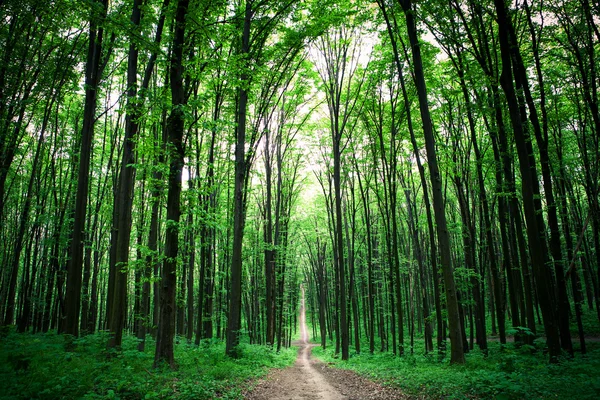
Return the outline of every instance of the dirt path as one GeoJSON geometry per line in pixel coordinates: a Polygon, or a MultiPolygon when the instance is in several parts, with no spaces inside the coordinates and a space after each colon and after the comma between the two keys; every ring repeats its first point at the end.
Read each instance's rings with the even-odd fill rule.
{"type": "Polygon", "coordinates": [[[360,399],[404,399],[409,398],[397,390],[381,386],[362,377],[350,371],[336,369],[328,367],[324,364],[310,357],[311,350],[315,345],[310,343],[306,323],[304,300],[304,288],[302,288],[302,294],[300,316],[301,338],[296,344],[299,348],[298,357],[294,366],[281,370],[276,370],[272,372],[264,379],[259,382],[256,387],[246,394],[246,399],[261,400],[325,400],[360,399]]]}

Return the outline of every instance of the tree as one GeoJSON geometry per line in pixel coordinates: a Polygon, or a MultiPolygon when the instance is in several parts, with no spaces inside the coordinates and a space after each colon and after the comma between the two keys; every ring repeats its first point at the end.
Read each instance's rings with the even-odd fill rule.
{"type": "MultiPolygon", "coordinates": [[[[265,65],[267,59],[267,42],[276,29],[279,23],[292,13],[296,0],[287,0],[267,5],[267,2],[247,0],[237,11],[239,15],[237,19],[238,23],[239,41],[236,47],[236,59],[240,66],[239,75],[235,77],[238,84],[236,91],[235,167],[234,178],[233,233],[233,248],[231,262],[231,278],[229,312],[227,326],[227,341],[226,352],[231,356],[236,356],[241,326],[242,290],[242,250],[245,221],[247,190],[250,168],[254,158],[256,145],[262,133],[255,129],[251,130],[247,138],[247,118],[249,98],[253,87],[258,84],[256,77],[259,67],[265,65]],[[249,150],[247,154],[245,148],[248,144],[249,150]]],[[[292,32],[292,36],[295,40],[290,41],[291,49],[296,49],[298,44],[302,42],[304,36],[296,35],[292,32]]],[[[289,67],[285,62],[282,66],[289,67]]],[[[276,74],[283,71],[275,70],[276,74]]],[[[267,96],[274,96],[271,92],[267,96]]],[[[287,44],[286,40],[281,41],[287,44]]]]}
{"type": "Polygon", "coordinates": [[[323,64],[317,66],[324,88],[328,107],[332,148],[333,170],[332,174],[334,207],[332,216],[334,238],[333,242],[334,252],[334,261],[336,268],[336,288],[339,292],[335,295],[339,300],[340,324],[342,359],[349,360],[346,280],[346,267],[344,259],[344,247],[341,180],[342,160],[342,153],[345,146],[343,139],[348,127],[351,115],[358,106],[357,97],[352,96],[352,84],[356,81],[360,91],[360,86],[364,80],[357,76],[359,63],[360,44],[357,40],[356,30],[349,26],[342,25],[331,30],[319,38],[317,45],[323,59],[323,64]]]}
{"type": "Polygon", "coordinates": [[[498,17],[499,37],[502,61],[502,72],[500,78],[500,82],[507,99],[519,161],[521,171],[523,204],[526,218],[530,253],[533,269],[536,279],[540,307],[542,311],[551,361],[556,362],[560,352],[560,343],[555,312],[552,306],[552,287],[547,270],[547,259],[548,255],[544,232],[545,228],[541,212],[541,205],[539,200],[539,191],[536,168],[532,162],[533,155],[530,146],[529,137],[523,126],[523,111],[519,106],[516,91],[513,85],[514,77],[511,56],[511,47],[516,45],[511,43],[511,37],[512,27],[504,0],[495,0],[494,4],[498,17]]]}
{"type": "Polygon", "coordinates": [[[86,63],[85,84],[85,99],[80,148],[76,199],[75,204],[73,231],[71,241],[70,257],[67,268],[68,273],[66,287],[67,287],[64,325],[59,329],[63,332],[75,336],[79,335],[79,320],[80,314],[83,253],[83,246],[85,238],[85,227],[88,196],[88,184],[90,173],[90,160],[92,148],[99,85],[101,78],[103,58],[103,38],[104,34],[103,21],[106,16],[108,4],[107,0],[97,0],[92,5],[90,21],[89,45],[86,63]]]}
{"type": "Polygon", "coordinates": [[[158,366],[161,362],[166,362],[174,369],[175,363],[173,349],[175,330],[176,275],[179,249],[179,224],[181,212],[181,201],[182,171],[184,164],[184,110],[186,102],[183,84],[183,74],[184,62],[183,58],[185,42],[186,20],[189,4],[189,0],[178,0],[174,23],[174,32],[173,47],[170,62],[170,82],[172,107],[168,122],[169,173],[168,180],[167,215],[167,226],[165,238],[165,258],[162,270],[160,298],[160,316],[158,328],[154,365],[158,366]]]}
{"type": "Polygon", "coordinates": [[[463,334],[460,322],[453,271],[451,261],[450,240],[444,207],[441,178],[437,163],[437,157],[432,124],[427,97],[427,93],[415,18],[415,11],[411,0],[399,0],[405,16],[411,51],[413,59],[414,78],[419,100],[420,111],[426,145],[427,156],[433,195],[433,204],[445,286],[451,346],[451,363],[465,363],[462,341],[463,334]]]}
{"type": "Polygon", "coordinates": [[[119,182],[115,192],[115,206],[119,208],[113,212],[114,219],[113,223],[116,228],[113,244],[116,245],[115,254],[115,265],[111,266],[113,279],[113,288],[108,290],[112,295],[112,299],[109,298],[111,314],[107,317],[111,334],[108,347],[121,347],[123,328],[127,298],[127,282],[132,216],[133,191],[135,172],[133,165],[135,161],[134,142],[139,127],[138,123],[139,113],[136,102],[137,92],[138,50],[135,43],[134,36],[139,35],[139,28],[141,17],[141,0],[134,0],[131,19],[134,30],[131,34],[128,58],[127,79],[127,85],[128,109],[125,124],[125,135],[119,177],[119,182]]]}
{"type": "Polygon", "coordinates": [[[235,174],[234,205],[233,246],[231,273],[230,303],[227,328],[227,340],[226,353],[231,356],[237,356],[237,349],[241,326],[242,277],[242,244],[244,229],[244,185],[246,178],[246,156],[245,152],[246,140],[246,118],[248,99],[248,90],[246,86],[249,80],[247,63],[250,51],[250,32],[253,13],[251,1],[246,0],[241,35],[240,59],[242,60],[242,72],[240,76],[240,84],[237,90],[238,94],[236,118],[235,174]]]}

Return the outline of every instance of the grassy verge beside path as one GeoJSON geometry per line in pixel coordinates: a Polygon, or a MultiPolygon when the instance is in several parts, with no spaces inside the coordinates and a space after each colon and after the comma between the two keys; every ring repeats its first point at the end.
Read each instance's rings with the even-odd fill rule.
{"type": "Polygon", "coordinates": [[[369,378],[400,388],[407,394],[424,395],[433,398],[456,399],[587,399],[600,399],[600,344],[594,343],[589,345],[589,352],[585,358],[578,353],[573,360],[564,359],[558,364],[550,365],[542,351],[531,353],[532,347],[516,348],[513,344],[509,344],[502,349],[498,343],[490,343],[489,356],[485,357],[477,349],[467,355],[467,363],[463,366],[450,366],[447,359],[439,361],[436,356],[412,355],[396,357],[389,353],[364,354],[353,354],[347,363],[333,356],[333,349],[324,351],[319,347],[313,348],[313,355],[337,368],[349,369],[369,378]]]}
{"type": "Polygon", "coordinates": [[[130,336],[124,338],[123,352],[117,353],[106,353],[107,334],[94,334],[75,340],[69,351],[65,351],[65,337],[54,334],[17,334],[12,331],[0,339],[0,399],[212,399],[216,398],[231,399],[242,399],[242,390],[247,388],[250,381],[262,376],[271,368],[281,368],[292,364],[296,358],[297,348],[286,349],[278,354],[264,346],[241,344],[242,357],[235,360],[226,357],[223,342],[205,342],[198,347],[185,344],[184,338],[175,348],[175,357],[179,368],[175,371],[165,368],[153,369],[154,343],[149,340],[146,352],[136,351],[137,340],[130,336]]]}

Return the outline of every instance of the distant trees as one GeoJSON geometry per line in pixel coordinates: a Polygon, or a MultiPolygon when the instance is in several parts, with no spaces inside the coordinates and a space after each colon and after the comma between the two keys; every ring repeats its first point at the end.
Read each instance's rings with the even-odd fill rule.
{"type": "Polygon", "coordinates": [[[353,27],[342,25],[326,33],[317,39],[317,47],[322,59],[322,65],[316,64],[322,83],[322,89],[325,93],[329,114],[329,127],[332,143],[331,152],[332,164],[331,180],[333,184],[332,203],[329,213],[330,228],[332,232],[332,244],[334,251],[336,306],[336,311],[339,310],[339,319],[336,323],[336,329],[339,333],[342,355],[342,359],[347,360],[349,356],[349,332],[347,310],[346,257],[344,251],[344,216],[342,210],[342,153],[349,139],[345,136],[350,131],[353,123],[350,118],[357,107],[359,98],[353,90],[352,85],[357,84],[359,88],[363,81],[358,70],[358,59],[361,50],[360,43],[356,43],[356,35],[353,27]]]}

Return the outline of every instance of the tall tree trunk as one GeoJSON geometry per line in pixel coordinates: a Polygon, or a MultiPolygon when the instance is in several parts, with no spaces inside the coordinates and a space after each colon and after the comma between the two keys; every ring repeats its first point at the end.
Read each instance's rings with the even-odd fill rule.
{"type": "Polygon", "coordinates": [[[422,122],[426,145],[433,197],[433,204],[445,286],[451,348],[451,363],[465,363],[462,341],[463,334],[461,328],[459,310],[450,251],[450,236],[448,231],[445,212],[441,178],[438,166],[433,129],[429,109],[421,55],[414,12],[411,0],[398,0],[404,10],[413,59],[414,77],[418,95],[422,122]]]}
{"type": "Polygon", "coordinates": [[[513,74],[511,68],[511,44],[509,36],[509,31],[512,27],[504,0],[494,0],[496,11],[498,16],[499,38],[502,62],[502,72],[500,78],[500,82],[506,96],[513,128],[522,179],[522,191],[532,265],[536,279],[536,285],[539,302],[542,312],[551,362],[557,362],[560,352],[560,344],[557,320],[553,307],[552,294],[553,286],[550,273],[547,269],[547,253],[543,221],[538,218],[541,214],[541,210],[535,200],[535,196],[539,196],[539,190],[535,165],[531,164],[532,155],[528,150],[527,143],[529,139],[523,127],[522,117],[515,89],[513,85],[513,74]]]}
{"type": "Polygon", "coordinates": [[[407,119],[407,123],[410,135],[410,138],[418,169],[421,183],[423,190],[423,195],[428,226],[429,238],[430,260],[433,273],[434,303],[436,312],[437,344],[438,351],[442,351],[445,347],[445,336],[443,328],[443,321],[441,305],[440,288],[440,282],[438,274],[438,255],[435,231],[431,209],[428,186],[423,165],[422,166],[421,158],[414,131],[410,108],[411,104],[402,70],[403,66],[400,60],[398,45],[390,15],[387,8],[381,0],[377,1],[386,22],[387,31],[391,41],[394,58],[401,86],[402,93],[407,119]]]}
{"type": "Polygon", "coordinates": [[[549,237],[550,251],[553,259],[554,265],[558,305],[557,310],[561,347],[572,356],[573,352],[569,320],[570,308],[566,285],[561,241],[556,202],[554,196],[554,192],[548,148],[548,121],[545,90],[540,58],[537,36],[531,18],[530,10],[526,0],[524,4],[527,12],[537,77],[538,88],[540,92],[539,106],[541,111],[541,125],[535,102],[531,93],[526,70],[518,45],[518,40],[513,29],[509,30],[512,47],[512,59],[515,78],[520,80],[530,114],[529,119],[532,125],[539,151],[544,193],[547,205],[546,209],[550,233],[549,237]]]}
{"type": "Polygon", "coordinates": [[[170,159],[167,202],[167,227],[165,237],[165,260],[163,264],[160,297],[160,313],[154,362],[155,368],[162,362],[166,362],[174,369],[175,363],[173,351],[175,328],[175,313],[177,257],[179,248],[178,238],[179,232],[179,223],[181,211],[180,203],[182,180],[181,182],[182,171],[184,164],[184,151],[183,144],[185,95],[183,85],[183,51],[185,35],[186,22],[189,0],[179,0],[176,11],[174,36],[170,67],[172,106],[171,114],[168,121],[168,139],[170,147],[170,159]]]}
{"type": "MultiPolygon", "coordinates": [[[[226,341],[226,353],[233,357],[238,357],[237,347],[239,343],[241,326],[242,288],[242,245],[245,221],[244,204],[244,195],[246,176],[247,171],[245,150],[246,140],[246,119],[248,99],[248,91],[246,85],[249,79],[248,73],[242,67],[243,71],[240,77],[241,83],[238,90],[235,160],[234,217],[233,252],[232,256],[229,312],[227,324],[226,341]]],[[[241,38],[241,45],[240,54],[244,60],[250,54],[250,30],[253,13],[250,0],[245,2],[244,20],[241,38]]]]}
{"type": "Polygon", "coordinates": [[[89,44],[86,64],[85,81],[85,100],[79,158],[79,166],[75,206],[73,231],[71,241],[70,257],[67,266],[67,284],[65,320],[61,327],[61,332],[75,336],[79,336],[79,322],[82,276],[83,254],[83,245],[85,238],[85,226],[88,195],[90,162],[95,121],[96,117],[97,94],[100,78],[104,31],[102,25],[107,12],[108,0],[97,0],[90,22],[89,44]]]}
{"type": "Polygon", "coordinates": [[[413,243],[413,252],[418,264],[420,291],[423,307],[423,318],[425,321],[425,330],[424,334],[425,340],[425,352],[427,353],[433,351],[433,337],[432,322],[430,319],[430,310],[429,297],[427,291],[426,274],[420,241],[419,240],[419,233],[413,211],[413,206],[411,201],[410,190],[406,188],[405,192],[406,204],[408,219],[409,231],[412,237],[413,243]]]}
{"type": "MultiPolygon", "coordinates": [[[[138,346],[138,350],[143,352],[145,348],[145,339],[148,328],[151,324],[150,309],[151,302],[150,298],[152,273],[158,266],[156,254],[158,241],[159,211],[160,193],[161,189],[157,186],[162,180],[162,173],[158,168],[152,173],[151,196],[151,213],[150,226],[148,240],[148,246],[149,254],[147,255],[143,265],[143,280],[140,303],[140,322],[135,336],[139,339],[138,346]]],[[[158,52],[154,51],[151,55],[145,70],[141,88],[139,102],[143,101],[144,92],[149,88],[150,81],[157,58],[158,52]]],[[[170,0],[163,0],[160,17],[158,21],[154,43],[158,44],[161,42],[163,29],[166,17],[166,11],[169,4],[170,0]]],[[[159,301],[157,296],[154,298],[155,316],[158,316],[159,301]]],[[[157,163],[161,164],[165,161],[162,150],[160,148],[157,163]]],[[[165,129],[162,129],[163,136],[159,142],[156,133],[154,138],[156,142],[165,143],[165,129]]],[[[158,282],[154,282],[155,291],[158,287],[158,282]]],[[[154,129],[158,130],[158,124],[154,124],[154,129]]]]}
{"type": "Polygon", "coordinates": [[[362,181],[360,171],[355,157],[354,156],[355,166],[363,207],[364,223],[366,231],[367,261],[367,288],[368,308],[367,321],[368,325],[369,351],[373,355],[375,347],[375,307],[374,302],[375,300],[373,276],[373,252],[372,245],[371,222],[371,216],[369,200],[368,183],[366,182],[364,188],[362,181]]]}
{"type": "MultiPolygon", "coordinates": [[[[196,234],[196,229],[194,225],[193,214],[193,203],[190,195],[189,206],[190,208],[188,216],[188,228],[190,231],[188,242],[188,275],[186,284],[187,294],[187,314],[186,337],[188,343],[191,343],[194,330],[194,274],[196,254],[195,242],[196,234]]],[[[190,181],[190,191],[193,187],[193,181],[190,181]]]]}
{"type": "MultiPolygon", "coordinates": [[[[108,344],[108,348],[117,348],[121,347],[127,303],[127,287],[129,271],[128,261],[129,257],[132,217],[133,195],[135,175],[135,169],[133,165],[135,161],[135,140],[139,127],[138,122],[139,114],[137,100],[138,51],[134,36],[135,32],[130,39],[127,74],[127,112],[125,122],[125,133],[118,185],[115,191],[116,203],[118,210],[112,214],[116,219],[113,223],[116,228],[116,240],[112,242],[116,246],[114,267],[114,286],[112,299],[111,315],[106,315],[110,322],[110,338],[108,344]]],[[[136,32],[139,28],[141,17],[141,0],[134,0],[131,21],[136,32]]]]}
{"type": "MultiPolygon", "coordinates": [[[[458,72],[463,96],[467,110],[467,115],[469,126],[470,137],[476,160],[477,181],[479,188],[479,197],[483,214],[482,214],[485,231],[485,246],[489,260],[489,266],[492,273],[496,315],[500,339],[500,343],[506,343],[505,315],[504,304],[504,288],[494,249],[494,241],[492,233],[492,224],[484,181],[483,168],[483,158],[478,143],[475,125],[470,97],[468,92],[464,75],[463,63],[460,51],[457,51],[458,63],[458,72]]],[[[483,352],[487,351],[487,341],[485,329],[485,309],[481,300],[481,293],[478,279],[473,278],[473,290],[476,298],[475,305],[476,332],[478,345],[483,352]]],[[[461,209],[461,213],[467,213],[462,217],[469,219],[468,214],[468,207],[465,203],[465,209],[461,209]]],[[[473,255],[472,261],[472,266],[475,271],[475,259],[473,255]]],[[[506,251],[505,257],[509,256],[506,251]]],[[[499,202],[504,200],[499,198],[499,202]]],[[[503,239],[503,244],[507,242],[503,239]]]]}
{"type": "Polygon", "coordinates": [[[272,169],[273,165],[272,161],[270,137],[270,131],[268,128],[265,133],[265,182],[264,229],[264,236],[265,248],[264,252],[265,274],[265,288],[266,292],[265,296],[266,318],[266,342],[269,346],[274,344],[275,330],[276,301],[275,292],[275,277],[276,249],[273,242],[273,226],[272,203],[272,169]]]}

